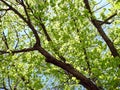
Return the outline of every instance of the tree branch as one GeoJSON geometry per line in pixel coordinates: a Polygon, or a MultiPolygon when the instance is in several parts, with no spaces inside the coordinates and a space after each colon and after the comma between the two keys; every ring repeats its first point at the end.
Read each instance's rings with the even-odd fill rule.
{"type": "Polygon", "coordinates": [[[0,55],[3,54],[10,53],[15,54],[16,53],[27,52],[37,50],[34,48],[24,48],[26,49],[16,50],[7,51],[3,50],[0,50],[0,55]]]}
{"type": "Polygon", "coordinates": [[[33,12],[33,11],[28,4],[27,2],[27,4],[31,12],[36,19],[40,21],[38,22],[41,24],[39,24],[42,28],[47,40],[48,41],[52,41],[52,40],[49,35],[43,22],[42,21],[41,17],[36,17],[33,12]]]}
{"type": "Polygon", "coordinates": [[[2,85],[3,83],[3,88],[6,90],[8,90],[5,84],[5,79],[3,77],[3,81],[2,85]]]}
{"type": "Polygon", "coordinates": [[[10,90],[12,90],[12,88],[10,78],[8,74],[8,84],[10,88],[10,90]]]}
{"type": "Polygon", "coordinates": [[[42,21],[41,17],[36,17],[33,12],[33,11],[30,7],[28,3],[26,2],[27,5],[34,17],[38,20],[39,20],[39,23],[41,24],[39,24],[42,28],[47,40],[48,41],[52,41],[52,40],[49,35],[43,22],[42,21]]]}
{"type": "Polygon", "coordinates": [[[19,80],[19,82],[18,80],[14,86],[14,90],[17,90],[17,87],[21,80],[19,80]]]}
{"type": "MultiPolygon", "coordinates": [[[[44,56],[46,57],[46,62],[51,63],[63,69],[71,74],[79,80],[80,80],[80,84],[87,88],[89,90],[99,90],[99,89],[91,80],[86,77],[72,66],[72,65],[69,64],[61,61],[57,59],[50,54],[43,48],[39,45],[40,42],[39,37],[35,29],[34,28],[34,27],[31,22],[30,22],[24,18],[25,17],[14,8],[3,0],[0,0],[9,7],[10,7],[10,9],[16,13],[22,20],[28,24],[28,25],[32,30],[35,36],[37,43],[38,44],[35,44],[33,48],[29,48],[20,50],[10,51],[11,52],[5,51],[0,51],[1,54],[9,53],[13,53],[14,55],[14,53],[27,52],[37,50],[44,56]]],[[[88,11],[91,12],[91,11],[92,10],[88,11]]]]}
{"type": "Polygon", "coordinates": [[[98,8],[94,11],[92,12],[95,12],[99,10],[108,5],[110,4],[108,3],[98,8]]]}
{"type": "Polygon", "coordinates": [[[110,16],[101,23],[101,25],[105,24],[106,23],[112,18],[118,14],[116,13],[114,13],[114,14],[110,16]]]}
{"type": "Polygon", "coordinates": [[[52,40],[49,35],[44,24],[42,22],[40,18],[40,24],[46,37],[48,41],[52,41],[52,40]]]}
{"type": "Polygon", "coordinates": [[[36,45],[37,43],[40,47],[40,39],[37,32],[32,24],[29,20],[26,20],[26,18],[13,7],[9,4],[3,0],[1,0],[4,4],[10,8],[10,10],[11,10],[16,14],[25,22],[26,22],[29,27],[32,31],[36,39],[36,45]]]}
{"type": "Polygon", "coordinates": [[[29,35],[27,34],[26,30],[24,30],[25,34],[26,34],[30,41],[30,47],[32,47],[31,39],[29,35]]]}
{"type": "Polygon", "coordinates": [[[4,32],[3,31],[3,36],[2,40],[3,40],[7,49],[9,49],[9,48],[8,44],[7,39],[4,32]]]}
{"type": "Polygon", "coordinates": [[[23,0],[21,0],[21,4],[23,7],[28,20],[28,22],[31,22],[29,15],[27,11],[27,9],[23,0]]]}
{"type": "Polygon", "coordinates": [[[17,39],[17,42],[15,46],[15,50],[18,46],[19,40],[19,35],[17,31],[15,30],[16,35],[17,39]]]}
{"type": "Polygon", "coordinates": [[[80,84],[82,85],[89,90],[99,90],[99,89],[91,80],[86,77],[72,66],[70,64],[62,62],[63,61],[58,60],[49,54],[46,50],[41,47],[39,47],[37,48],[40,53],[44,56],[46,57],[46,62],[51,63],[63,69],[71,74],[79,80],[80,80],[80,84]]]}
{"type": "MultiPolygon", "coordinates": [[[[87,65],[87,69],[90,76],[91,74],[91,68],[90,63],[88,59],[87,52],[85,48],[86,47],[83,47],[83,51],[85,56],[85,61],[87,65]]],[[[77,26],[76,21],[76,19],[72,18],[74,22],[75,26],[76,28],[77,26]]],[[[80,43],[82,42],[79,35],[78,35],[80,43]]],[[[77,35],[80,31],[77,27],[77,33],[77,35]]]]}
{"type": "MultiPolygon", "coordinates": [[[[90,8],[88,0],[84,0],[84,3],[86,8],[89,12],[91,15],[90,19],[91,17],[91,21],[96,28],[99,33],[102,37],[104,41],[105,41],[109,48],[113,56],[115,57],[119,56],[119,55],[116,48],[115,47],[113,43],[108,37],[103,30],[101,26],[103,24],[98,23],[98,20],[97,20],[92,17],[92,13],[90,8]]],[[[116,15],[117,14],[114,14],[107,19],[104,21],[106,22],[110,19],[116,15]]]]}
{"type": "Polygon", "coordinates": [[[7,12],[8,11],[11,9],[9,8],[5,9],[0,9],[1,12],[4,11],[4,12],[3,16],[1,13],[0,17],[0,18],[4,16],[7,12]]]}
{"type": "Polygon", "coordinates": [[[86,8],[89,12],[92,16],[92,13],[88,0],[83,0],[86,8]]]}

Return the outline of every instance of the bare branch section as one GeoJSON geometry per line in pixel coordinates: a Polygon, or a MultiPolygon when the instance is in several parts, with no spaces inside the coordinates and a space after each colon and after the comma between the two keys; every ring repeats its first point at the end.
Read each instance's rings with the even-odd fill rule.
{"type": "MultiPolygon", "coordinates": [[[[40,39],[37,32],[29,19],[27,20],[22,14],[9,4],[5,1],[3,0],[0,1],[2,2],[7,6],[11,9],[9,10],[11,10],[16,14],[25,22],[26,22],[29,27],[32,31],[34,35],[36,40],[36,45],[37,43],[40,47],[40,39]]],[[[25,12],[27,12],[26,9],[25,12]]],[[[24,8],[26,8],[25,6],[24,8]]]]}
{"type": "Polygon", "coordinates": [[[87,0],[83,0],[86,8],[89,12],[91,15],[90,19],[91,17],[91,21],[98,31],[99,33],[102,37],[108,46],[113,56],[115,57],[119,56],[119,54],[113,43],[105,33],[103,30],[102,26],[100,25],[106,24],[104,23],[108,22],[108,20],[109,20],[113,17],[117,15],[116,13],[109,17],[104,21],[101,23],[97,22],[100,21],[95,19],[92,17],[93,12],[92,14],[90,6],[89,3],[89,1],[87,0]]]}

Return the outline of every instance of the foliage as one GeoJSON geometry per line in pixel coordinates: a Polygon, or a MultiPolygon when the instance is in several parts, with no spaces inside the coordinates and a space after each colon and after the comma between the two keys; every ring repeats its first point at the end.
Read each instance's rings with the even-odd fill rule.
{"type": "MultiPolygon", "coordinates": [[[[119,60],[120,46],[119,19],[119,8],[120,10],[119,4],[120,4],[119,0],[115,2],[111,0],[106,1],[102,0],[99,2],[96,0],[89,0],[89,6],[87,3],[88,0],[15,0],[0,0],[0,46],[0,87],[5,89],[16,90],[16,89],[20,90],[24,90],[28,89],[33,90],[47,90],[55,88],[62,90],[64,89],[66,90],[78,88],[80,89],[82,88],[79,84],[83,85],[86,88],[90,90],[90,86],[84,84],[84,80],[89,80],[85,82],[95,84],[96,87],[101,88],[107,90],[120,90],[120,64],[119,60]],[[98,23],[98,19],[104,22],[102,23],[98,23]],[[111,22],[111,24],[107,24],[107,22],[111,22]],[[79,77],[81,75],[86,77],[79,77]],[[69,71],[68,66],[70,69],[69,71]]],[[[98,90],[97,88],[93,90],[98,90]]]]}

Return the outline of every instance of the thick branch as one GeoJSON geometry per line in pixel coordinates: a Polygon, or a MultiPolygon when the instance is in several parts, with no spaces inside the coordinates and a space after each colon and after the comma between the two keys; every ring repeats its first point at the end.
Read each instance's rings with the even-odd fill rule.
{"type": "MultiPolygon", "coordinates": [[[[89,90],[99,90],[97,86],[89,79],[86,77],[72,66],[69,64],[63,62],[59,60],[58,60],[48,53],[46,50],[39,46],[35,46],[37,47],[24,49],[20,50],[12,51],[11,52],[11,53],[15,54],[13,53],[27,52],[37,50],[44,56],[46,57],[46,62],[51,63],[63,69],[71,74],[79,80],[80,80],[80,84],[87,88],[89,90]]],[[[0,51],[1,54],[10,53],[10,52],[5,51],[0,51]]]]}
{"type": "Polygon", "coordinates": [[[119,55],[116,48],[115,47],[113,43],[104,32],[102,28],[102,27],[95,23],[95,21],[92,21],[94,25],[97,29],[100,34],[108,46],[113,56],[115,57],[119,56],[119,55]]]}
{"type": "Polygon", "coordinates": [[[91,80],[86,77],[72,66],[70,64],[62,62],[63,61],[58,60],[49,54],[46,50],[41,47],[39,47],[37,48],[40,53],[44,56],[46,57],[46,62],[51,63],[65,70],[69,73],[71,74],[79,80],[80,80],[80,84],[82,85],[89,90],[99,90],[99,89],[91,80]]]}
{"type": "Polygon", "coordinates": [[[89,12],[92,16],[92,14],[91,10],[88,0],[84,0],[84,3],[86,8],[89,12]]]}
{"type": "MultiPolygon", "coordinates": [[[[91,10],[90,7],[88,0],[84,0],[85,6],[87,10],[88,10],[91,15],[90,19],[91,17],[91,21],[98,31],[108,46],[113,56],[115,57],[119,56],[119,55],[116,48],[115,47],[113,43],[108,37],[103,30],[101,26],[103,24],[99,24],[97,21],[99,20],[94,19],[92,16],[91,10]]],[[[117,14],[114,14],[111,16],[102,23],[104,23],[108,21],[110,19],[116,15],[117,14]]]]}

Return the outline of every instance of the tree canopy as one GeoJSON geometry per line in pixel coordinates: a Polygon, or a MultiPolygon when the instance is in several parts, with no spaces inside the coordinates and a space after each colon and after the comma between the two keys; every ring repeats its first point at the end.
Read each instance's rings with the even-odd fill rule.
{"type": "Polygon", "coordinates": [[[120,90],[120,28],[120,0],[113,1],[115,0],[0,0],[0,88],[7,90],[49,90],[57,88],[57,90],[71,90],[78,86],[80,90],[82,90],[83,87],[89,90],[120,90]]]}

